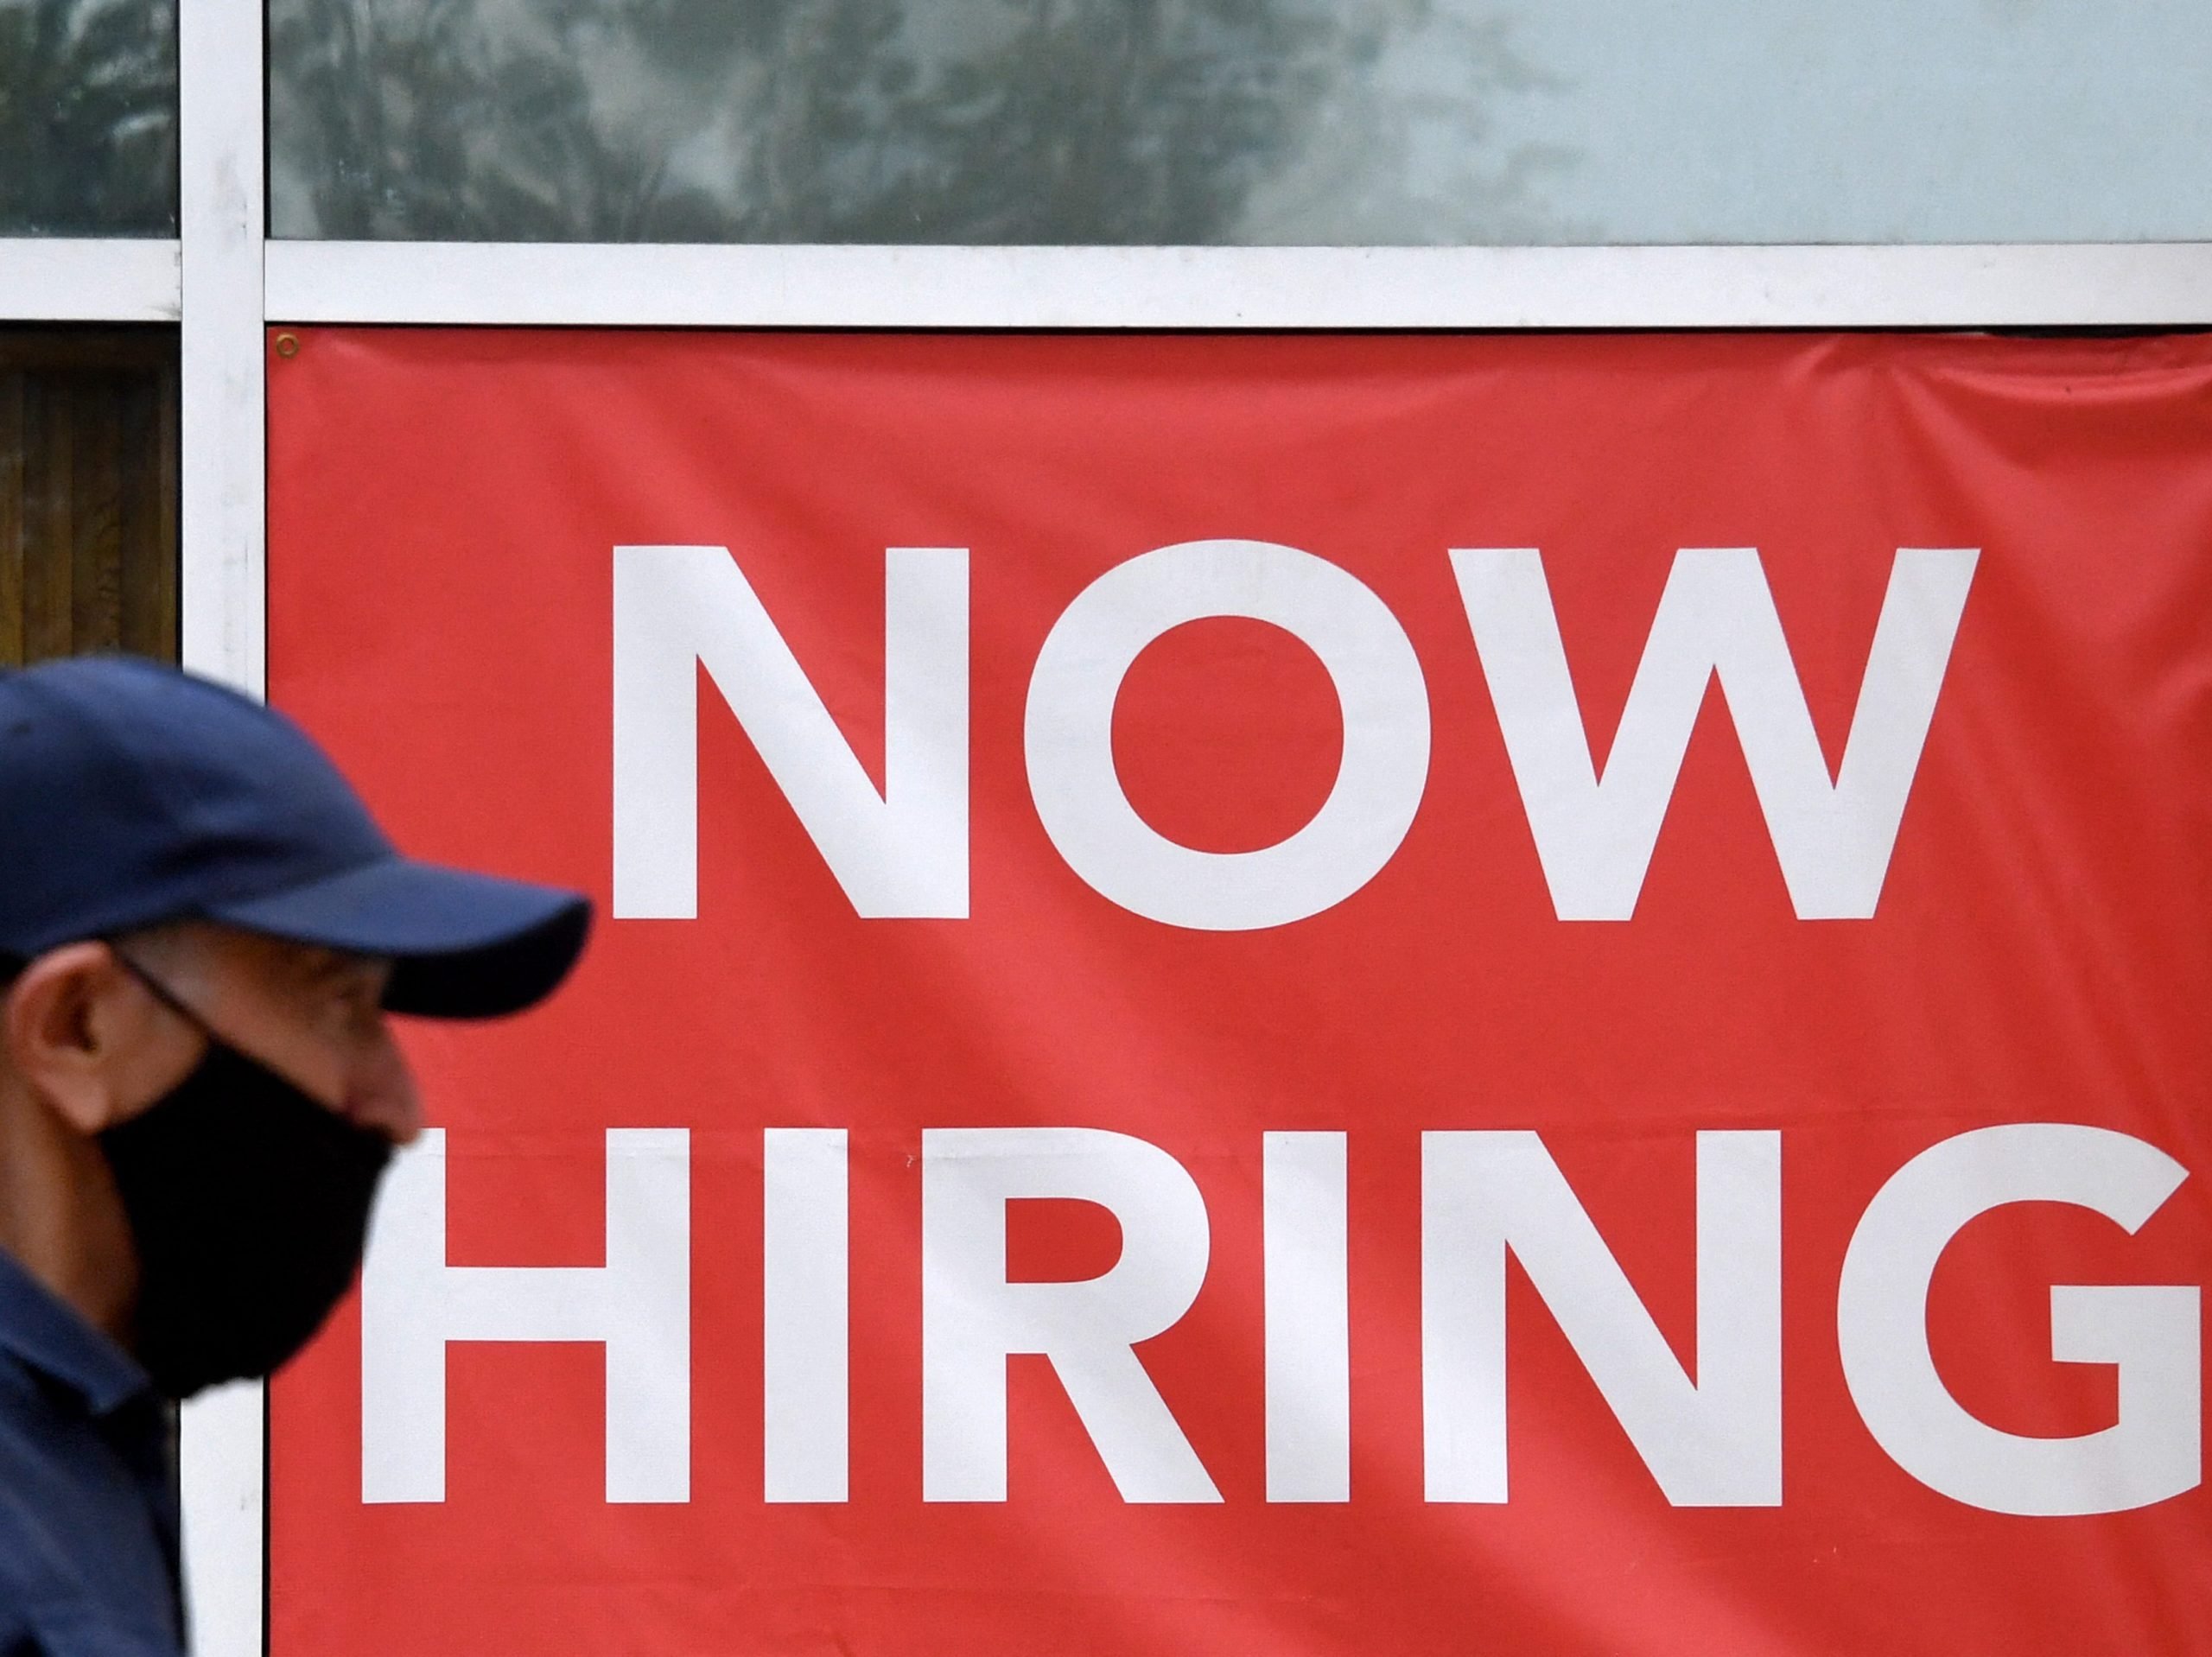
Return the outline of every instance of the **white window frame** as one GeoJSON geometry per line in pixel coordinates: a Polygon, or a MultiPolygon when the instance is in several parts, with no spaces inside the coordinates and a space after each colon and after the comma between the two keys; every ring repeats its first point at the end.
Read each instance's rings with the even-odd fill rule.
{"type": "MultiPolygon", "coordinates": [[[[639,327],[1176,329],[1538,329],[2183,327],[2212,325],[2212,244],[1566,248],[925,247],[473,244],[265,241],[263,0],[192,0],[180,9],[180,235],[169,240],[0,238],[0,321],[177,323],[181,334],[181,649],[186,665],[262,695],[265,689],[265,342],[268,327],[288,323],[639,327]]],[[[183,1412],[181,1459],[188,1588],[197,1657],[261,1657],[265,1648],[265,1395],[258,1384],[241,1384],[201,1397],[183,1412]]]]}
{"type": "Polygon", "coordinates": [[[287,322],[701,327],[1427,330],[2182,327],[2212,323],[2212,244],[1560,247],[1004,247],[270,242],[265,251],[269,318],[287,322]]]}
{"type": "Polygon", "coordinates": [[[177,239],[0,238],[0,321],[175,323],[180,314],[180,245],[177,239]]]}

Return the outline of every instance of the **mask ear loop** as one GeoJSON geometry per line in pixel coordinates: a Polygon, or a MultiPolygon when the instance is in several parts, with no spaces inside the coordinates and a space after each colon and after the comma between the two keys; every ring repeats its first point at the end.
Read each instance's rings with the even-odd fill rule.
{"type": "MultiPolygon", "coordinates": [[[[202,1036],[211,1048],[243,1055],[249,1063],[268,1070],[319,1107],[346,1121],[344,1114],[319,1100],[286,1075],[239,1049],[158,977],[136,961],[112,939],[102,939],[119,964],[159,1003],[177,1014],[202,1036]]],[[[361,1128],[363,1132],[374,1133],[373,1129],[361,1128]]]]}
{"type": "Polygon", "coordinates": [[[230,1045],[200,1013],[181,999],[174,990],[136,960],[112,940],[104,940],[115,959],[157,1002],[181,1017],[212,1044],[230,1045]]]}

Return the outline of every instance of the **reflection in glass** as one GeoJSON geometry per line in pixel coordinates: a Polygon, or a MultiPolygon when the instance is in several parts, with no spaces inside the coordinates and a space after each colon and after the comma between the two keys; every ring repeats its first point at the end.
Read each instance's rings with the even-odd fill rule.
{"type": "Polygon", "coordinates": [[[1499,240],[1542,237],[1535,185],[1555,157],[1545,144],[1491,145],[1485,98],[1544,85],[1496,22],[1471,22],[1427,0],[272,0],[272,231],[282,237],[889,243],[1183,244],[1296,239],[1325,223],[1339,240],[1499,240]],[[1375,66],[1416,37],[1449,55],[1453,86],[1445,98],[1380,86],[1375,66]]]}
{"type": "Polygon", "coordinates": [[[302,237],[906,243],[1294,244],[2094,241],[2212,239],[2212,6],[2204,0],[271,0],[272,230],[302,237]]]}
{"type": "Polygon", "coordinates": [[[0,235],[158,236],[175,234],[177,202],[175,10],[173,0],[0,0],[0,235]]]}

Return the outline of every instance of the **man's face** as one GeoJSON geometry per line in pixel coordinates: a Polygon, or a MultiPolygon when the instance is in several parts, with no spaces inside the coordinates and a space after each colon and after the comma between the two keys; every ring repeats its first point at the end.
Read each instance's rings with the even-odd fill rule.
{"type": "Polygon", "coordinates": [[[151,928],[111,943],[89,941],[59,946],[32,959],[0,991],[0,1174],[8,1201],[0,1209],[0,1243],[92,1321],[129,1342],[142,1269],[111,1164],[93,1141],[168,1099],[207,1057],[213,1036],[288,1082],[322,1108],[399,1146],[416,1137],[422,1121],[415,1084],[380,1005],[391,970],[384,961],[287,943],[200,922],[151,928]]]}
{"type": "MultiPolygon", "coordinates": [[[[323,1106],[401,1145],[414,1140],[421,1129],[421,1108],[412,1076],[381,1005],[391,968],[384,961],[276,939],[205,923],[182,923],[118,946],[230,1044],[289,1081],[323,1106]]],[[[136,981],[118,987],[145,997],[143,1038],[162,1051],[152,1082],[173,1070],[173,1078],[118,1120],[149,1107],[188,1074],[205,1053],[205,1038],[188,1021],[136,981]]]]}

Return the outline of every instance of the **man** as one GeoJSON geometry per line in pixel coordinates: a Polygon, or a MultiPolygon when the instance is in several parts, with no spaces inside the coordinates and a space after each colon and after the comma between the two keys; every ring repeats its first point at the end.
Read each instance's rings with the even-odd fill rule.
{"type": "Polygon", "coordinates": [[[579,894],[419,864],[399,856],[329,761],[283,717],[223,689],[149,663],[102,658],[57,663],[0,677],[0,1657],[172,1657],[183,1647],[170,1402],[223,1381],[268,1374],[309,1339],[358,1271],[373,1190],[391,1150],[418,1133],[421,1108],[386,1012],[474,1019],[520,1010],[552,991],[582,949],[590,911],[579,894]]]}

